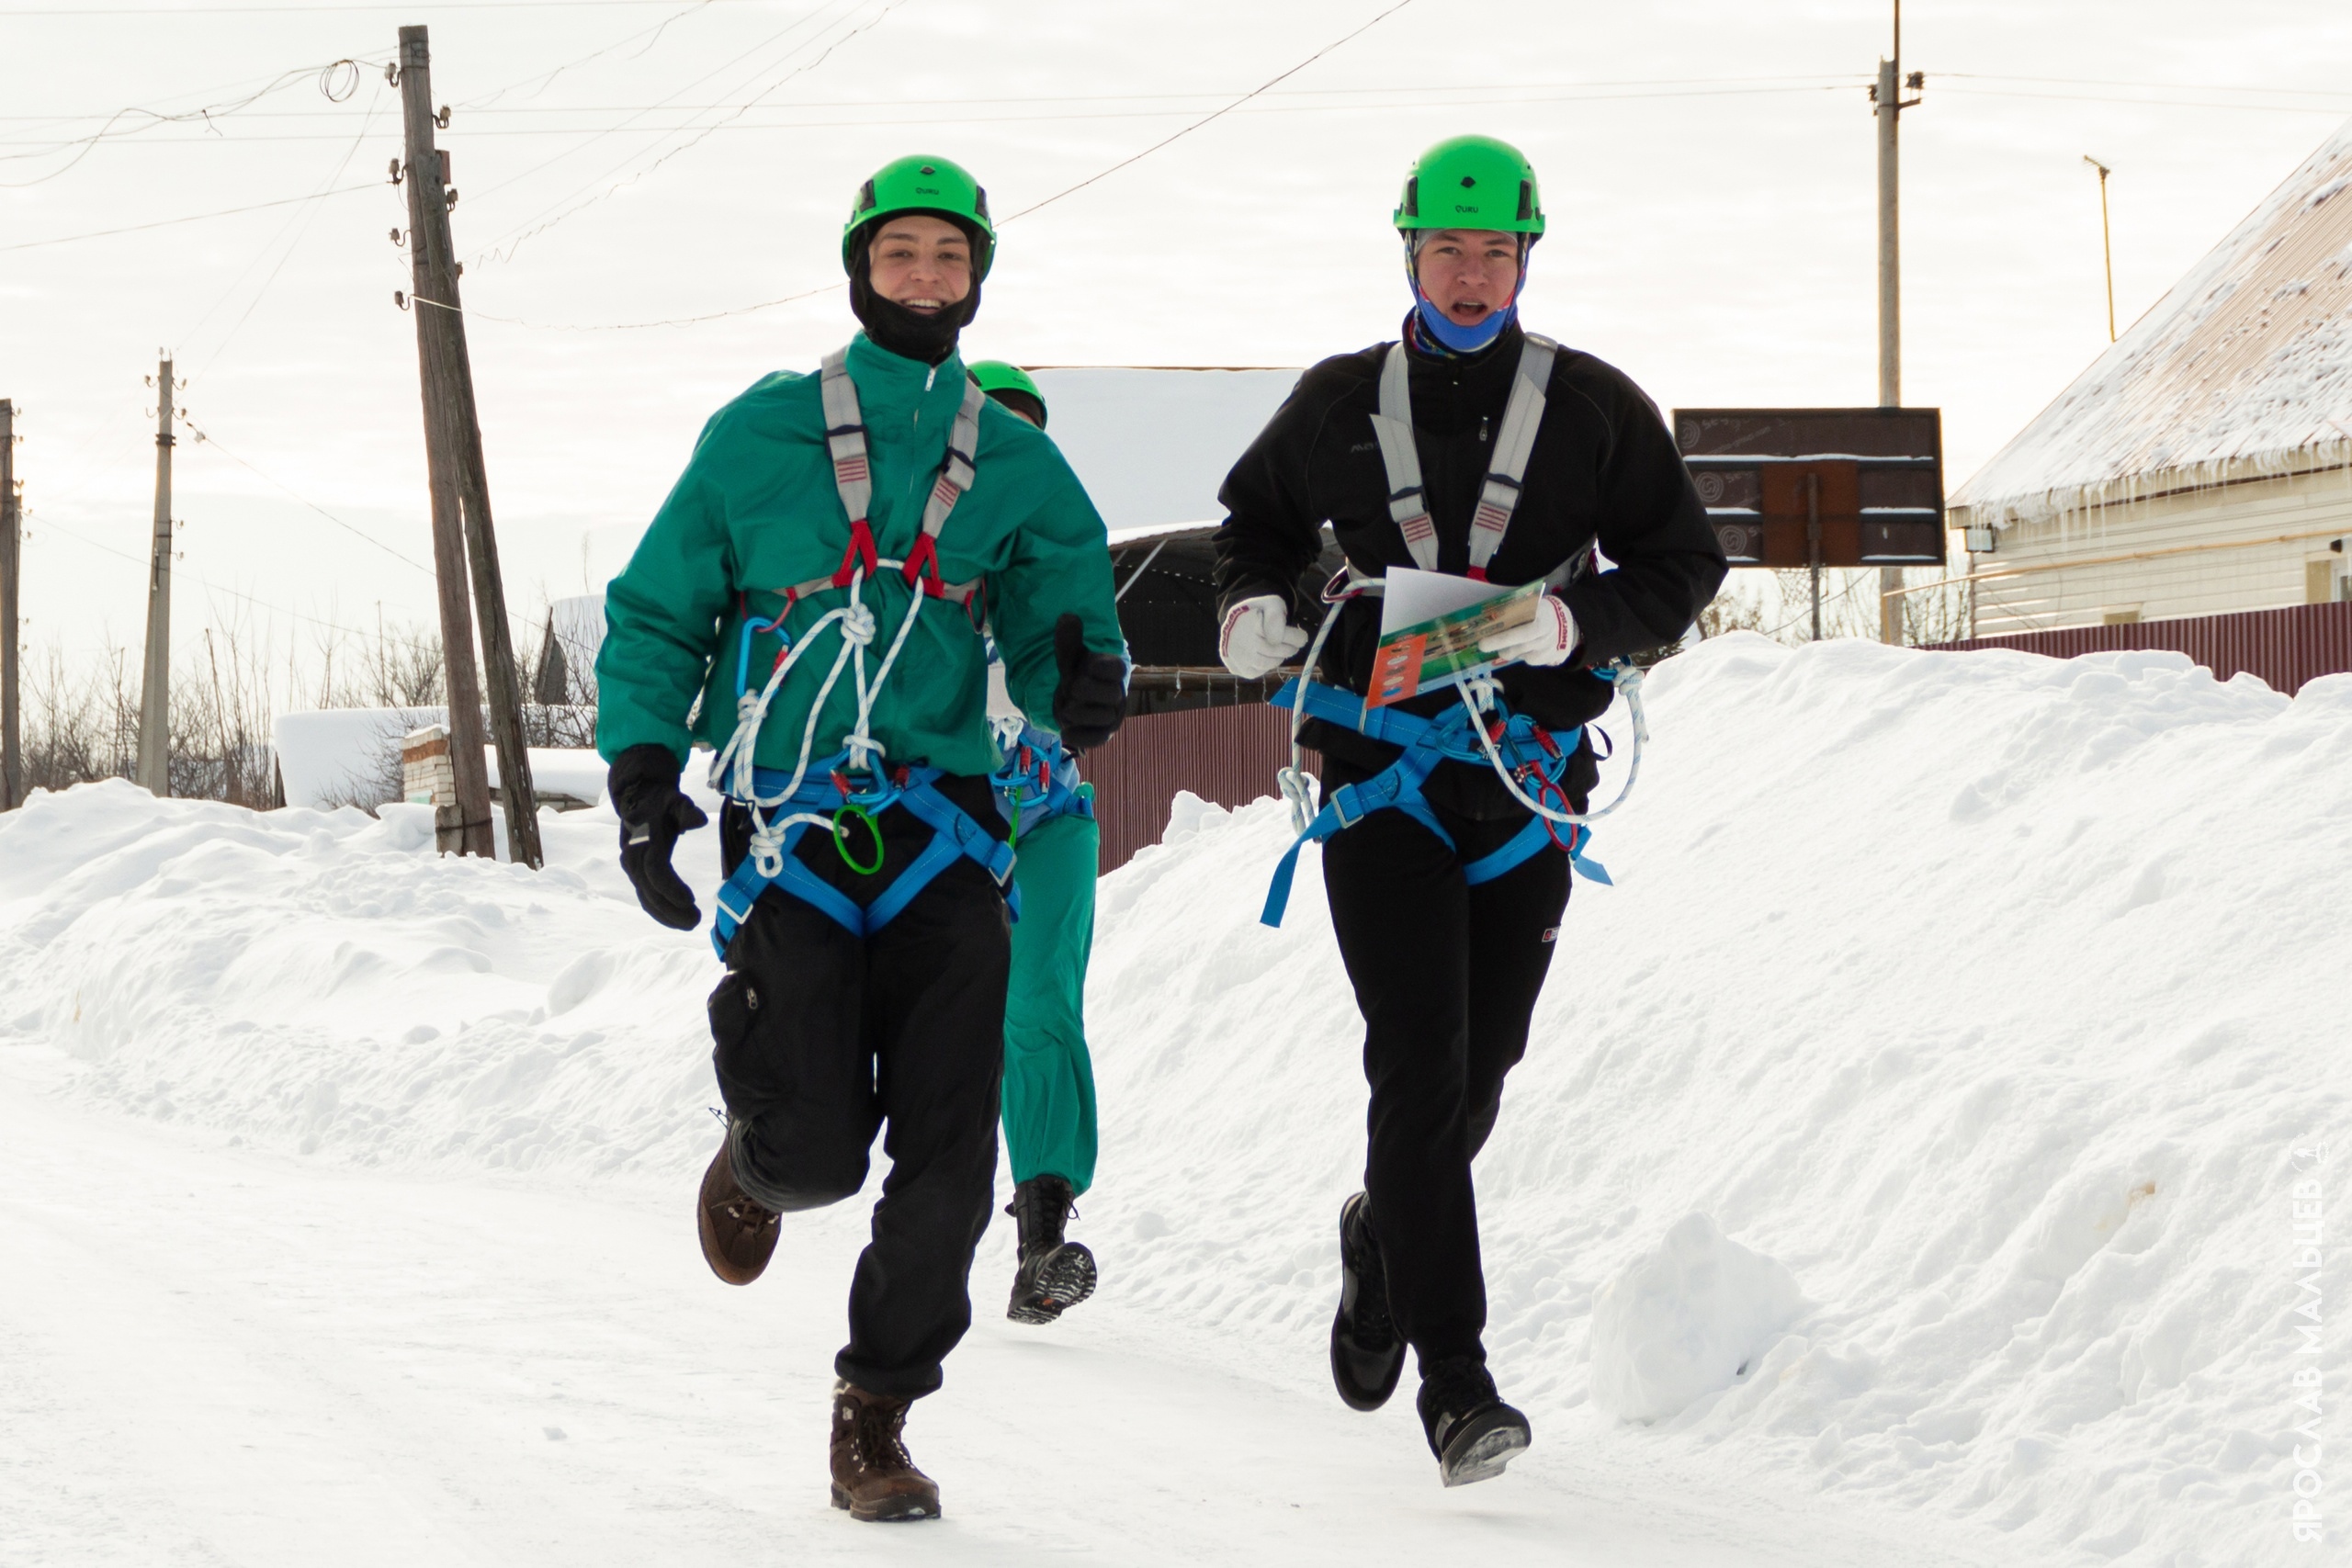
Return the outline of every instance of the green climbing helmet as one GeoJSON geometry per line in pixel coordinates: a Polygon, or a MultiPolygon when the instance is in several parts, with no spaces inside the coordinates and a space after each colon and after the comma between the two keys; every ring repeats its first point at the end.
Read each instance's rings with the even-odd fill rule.
{"type": "Polygon", "coordinates": [[[908,212],[930,213],[975,227],[979,236],[975,259],[976,279],[985,279],[992,262],[995,232],[989,218],[986,192],[960,164],[937,156],[910,155],[887,164],[861,186],[842,231],[842,251],[844,271],[853,271],[854,241],[862,226],[879,219],[908,212]]]}
{"type": "Polygon", "coordinates": [[[1025,395],[1035,402],[1039,416],[1039,428],[1044,428],[1046,404],[1041,391],[1032,377],[1017,367],[1002,361],[984,360],[967,365],[967,372],[983,392],[992,395],[1003,390],[1025,395]]]}
{"type": "Polygon", "coordinates": [[[1479,134],[1445,139],[1425,151],[1408,173],[1393,222],[1399,231],[1449,228],[1541,235],[1545,227],[1535,173],[1524,155],[1506,142],[1479,134]]]}

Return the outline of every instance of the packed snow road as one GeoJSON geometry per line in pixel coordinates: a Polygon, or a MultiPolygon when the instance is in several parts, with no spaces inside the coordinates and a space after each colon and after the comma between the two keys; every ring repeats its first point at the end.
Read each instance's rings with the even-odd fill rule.
{"type": "MultiPolygon", "coordinates": [[[[1372,1419],[1207,1365],[1215,1347],[1103,1303],[1046,1332],[1002,1323],[995,1269],[981,1276],[981,1319],[911,1427],[916,1455],[942,1483],[947,1517],[934,1527],[858,1526],[826,1505],[825,1395],[857,1224],[801,1216],[767,1279],[740,1292],[710,1280],[695,1247],[685,1188],[662,1203],[518,1179],[447,1180],[365,1173],[63,1106],[44,1090],[61,1062],[21,1045],[0,1053],[0,1560],[10,1563],[311,1565],[938,1562],[1539,1562],[1566,1565],[1829,1563],[1893,1561],[1893,1537],[1635,1469],[1603,1473],[1533,1453],[1498,1483],[1450,1493],[1439,1487],[1405,1402],[1372,1419]]],[[[1905,1562],[1969,1562],[1905,1550],[1905,1562]]]]}
{"type": "MultiPolygon", "coordinates": [[[[1256,919],[1287,825],[1273,801],[1229,813],[1181,799],[1163,842],[1102,882],[1087,1006],[1102,1105],[1102,1166],[1073,1232],[1103,1259],[1102,1292],[1052,1330],[1005,1325],[1012,1225],[999,1219],[975,1269],[978,1325],[910,1433],[948,1507],[941,1527],[856,1527],[824,1506],[824,1391],[865,1204],[793,1218],[779,1262],[750,1291],[719,1287],[696,1256],[690,1195],[717,1139],[704,999],[718,974],[707,940],[648,921],[615,865],[609,810],[548,818],[546,870],[434,857],[421,808],[260,813],[88,785],[0,816],[0,1562],[799,1562],[852,1551],[957,1560],[1920,1563],[1923,1548],[2048,1568],[2198,1568],[2326,1561],[2293,1541],[2298,1371],[2345,1376],[2341,1335],[2307,1359],[2296,1330],[2328,1282],[2297,1262],[2294,1196],[2313,1150],[2352,1147],[2340,964],[2352,922],[2352,676],[2313,682],[2293,699],[2154,653],[2059,661],[1726,637],[1658,669],[1641,791],[1595,845],[1618,886],[1580,888],[1478,1180],[1492,1366],[1537,1441],[1501,1481],[1442,1493],[1406,1397],[1374,1417],[1341,1409],[1322,1362],[1338,1280],[1333,1221],[1363,1162],[1362,1035],[1309,855],[1280,931],[1256,919]]],[[[680,867],[707,897],[718,873],[710,832],[684,841],[680,867]]]]}

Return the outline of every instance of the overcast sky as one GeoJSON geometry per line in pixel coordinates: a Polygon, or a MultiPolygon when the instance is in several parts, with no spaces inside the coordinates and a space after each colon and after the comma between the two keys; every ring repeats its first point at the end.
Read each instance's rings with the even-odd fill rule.
{"type": "MultiPolygon", "coordinates": [[[[1717,0],[1665,6],[1413,0],[1334,49],[1396,1],[581,0],[402,6],[0,2],[0,391],[17,400],[27,507],[27,641],[82,654],[140,634],[153,472],[153,355],[175,350],[192,422],[215,440],[177,448],[180,640],[239,612],[300,633],[431,617],[424,478],[405,254],[387,236],[406,216],[384,170],[400,147],[398,96],[383,80],[399,24],[427,22],[460,205],[454,211],[496,513],[514,607],[587,586],[657,506],[708,412],[769,368],[807,367],[854,328],[839,282],[839,220],[859,179],[892,155],[935,151],[973,167],[1002,216],[1070,192],[1008,225],[967,352],[1035,364],[1297,366],[1393,334],[1406,298],[1388,217],[1405,165],[1435,138],[1476,130],[1517,141],[1537,163],[1550,220],[1525,302],[1530,323],[1624,367],[1665,407],[1874,401],[1873,134],[1865,91],[1890,34],[1884,0],[1717,0]],[[1134,164],[1070,189],[1329,47],[1269,92],[1134,164]],[[50,241],[349,187],[322,199],[106,237],[50,241]],[[695,325],[601,329],[729,311],[695,325]]],[[[1942,409],[1954,487],[2105,345],[2098,186],[2084,153],[2111,164],[2117,315],[2126,326],[2352,110],[2352,6],[2259,0],[1916,0],[1905,15],[1904,68],[1928,73],[1923,103],[1904,116],[1905,400],[1942,409]]]]}

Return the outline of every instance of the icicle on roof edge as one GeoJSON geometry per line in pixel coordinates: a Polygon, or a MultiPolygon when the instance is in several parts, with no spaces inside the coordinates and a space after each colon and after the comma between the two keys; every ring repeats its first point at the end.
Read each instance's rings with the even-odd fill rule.
{"type": "Polygon", "coordinates": [[[1968,480],[1951,500],[1968,522],[2003,526],[2167,491],[2352,463],[2352,121],[2345,123],[2085,372],[1968,480]]]}

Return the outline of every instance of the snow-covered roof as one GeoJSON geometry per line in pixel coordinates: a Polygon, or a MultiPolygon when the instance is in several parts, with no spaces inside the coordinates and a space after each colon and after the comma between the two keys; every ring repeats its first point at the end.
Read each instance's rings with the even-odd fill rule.
{"type": "Polygon", "coordinates": [[[1951,503],[1983,524],[2038,520],[2090,505],[2250,477],[2335,466],[2352,459],[2352,122],[2346,122],[2060,396],[1962,486],[1951,503]]]}
{"type": "Polygon", "coordinates": [[[1193,536],[1204,536],[1221,527],[1220,520],[1197,520],[1189,522],[1111,526],[1107,530],[1109,547],[1114,550],[1162,539],[1193,536]]]}
{"type": "Polygon", "coordinates": [[[1121,367],[1038,367],[1033,371],[1049,406],[1048,431],[1113,530],[1222,517],[1216,498],[1227,472],[1295,386],[1299,371],[1288,369],[1194,369],[1121,367]]]}

